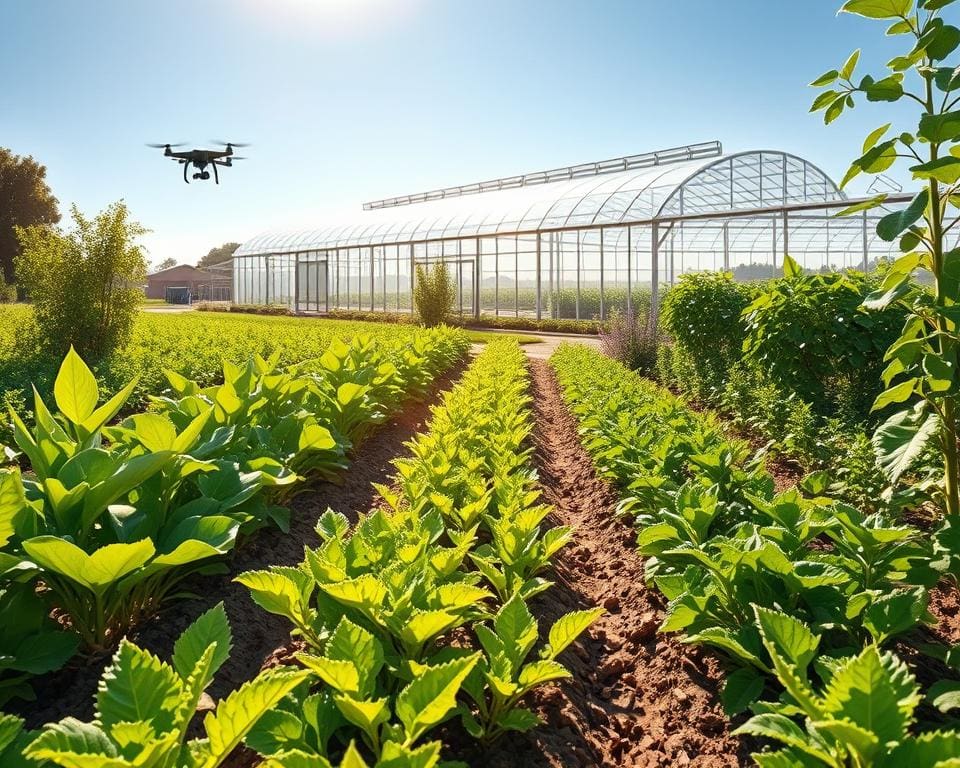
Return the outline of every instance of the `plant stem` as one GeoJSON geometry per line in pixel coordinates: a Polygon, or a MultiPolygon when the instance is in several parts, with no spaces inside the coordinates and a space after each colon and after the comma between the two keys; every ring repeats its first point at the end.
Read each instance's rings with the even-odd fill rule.
{"type": "MultiPolygon", "coordinates": [[[[954,396],[949,395],[944,398],[941,437],[944,459],[944,476],[945,510],[948,515],[960,514],[960,463],[957,444],[956,402],[954,396]]],[[[934,276],[936,281],[936,307],[943,307],[946,303],[946,280],[944,275],[943,226],[943,215],[939,182],[932,177],[929,181],[929,218],[934,276]]],[[[944,360],[952,359],[955,346],[947,318],[940,314],[935,320],[938,333],[939,356],[944,360]]],[[[924,76],[926,90],[928,114],[935,114],[933,90],[933,76],[929,74],[924,76]]],[[[939,144],[931,141],[929,152],[931,163],[939,159],[939,144]]]]}

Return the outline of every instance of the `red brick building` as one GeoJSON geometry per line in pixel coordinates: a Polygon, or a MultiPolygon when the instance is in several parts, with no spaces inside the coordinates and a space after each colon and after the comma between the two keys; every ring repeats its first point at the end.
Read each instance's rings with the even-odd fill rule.
{"type": "Polygon", "coordinates": [[[208,298],[214,281],[214,276],[210,273],[185,264],[182,264],[147,275],[146,297],[153,299],[166,299],[177,302],[187,302],[184,297],[189,296],[191,300],[208,298]]]}

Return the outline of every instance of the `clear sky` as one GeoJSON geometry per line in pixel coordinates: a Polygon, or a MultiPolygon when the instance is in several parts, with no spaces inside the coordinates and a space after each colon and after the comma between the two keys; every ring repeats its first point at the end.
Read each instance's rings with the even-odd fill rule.
{"type": "Polygon", "coordinates": [[[122,197],[151,232],[146,241],[154,264],[169,256],[190,263],[224,240],[243,240],[265,229],[331,219],[331,212],[354,218],[364,200],[719,138],[727,151],[756,148],[783,149],[809,158],[839,180],[868,132],[887,120],[888,105],[859,108],[828,128],[807,111],[815,92],[805,84],[861,46],[867,73],[900,51],[896,41],[883,38],[883,24],[836,13],[838,0],[167,0],[0,0],[0,144],[48,165],[48,179],[65,212],[71,202],[91,213],[122,197]],[[223,172],[219,188],[209,182],[184,185],[177,166],[143,143],[187,141],[203,146],[210,138],[252,142],[245,162],[223,172]]]}

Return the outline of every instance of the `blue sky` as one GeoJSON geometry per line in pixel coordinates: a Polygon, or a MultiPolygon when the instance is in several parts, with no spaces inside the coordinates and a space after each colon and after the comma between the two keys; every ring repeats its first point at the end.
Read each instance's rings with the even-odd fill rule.
{"type": "Polygon", "coordinates": [[[839,179],[868,131],[887,121],[888,106],[866,105],[825,129],[819,116],[806,113],[815,92],[805,84],[861,46],[865,73],[900,51],[878,23],[835,13],[841,0],[266,0],[95,0],[3,0],[0,48],[4,103],[0,111],[0,144],[47,164],[50,183],[64,210],[73,202],[90,213],[121,197],[152,232],[146,240],[154,264],[169,256],[188,263],[225,240],[242,240],[262,230],[358,211],[363,200],[718,138],[727,150],[758,148],[783,149],[807,157],[839,179]],[[220,184],[183,184],[179,168],[143,143],[188,140],[202,146],[210,138],[252,142],[248,161],[224,172],[220,184]]]}

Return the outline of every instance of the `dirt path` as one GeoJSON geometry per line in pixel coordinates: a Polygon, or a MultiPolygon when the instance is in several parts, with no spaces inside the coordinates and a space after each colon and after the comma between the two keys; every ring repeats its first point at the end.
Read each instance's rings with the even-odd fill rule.
{"type": "MultiPolygon", "coordinates": [[[[303,558],[303,548],[320,544],[314,529],[318,517],[329,507],[356,520],[358,510],[368,510],[377,498],[372,483],[389,482],[394,472],[391,460],[405,452],[403,443],[424,427],[430,408],[464,371],[462,364],[437,381],[428,400],[411,404],[385,424],[352,455],[350,468],[343,474],[341,484],[319,483],[292,500],[291,530],[287,536],[275,530],[265,530],[248,542],[228,561],[229,575],[206,577],[184,585],[185,590],[199,594],[198,599],[179,601],[131,634],[131,639],[167,660],[178,635],[200,614],[223,599],[233,630],[233,651],[208,691],[217,701],[255,675],[275,651],[290,644],[290,625],[286,620],[263,611],[253,603],[246,588],[231,581],[240,572],[277,565],[297,565],[303,558]]],[[[30,728],[71,715],[87,721],[92,718],[96,685],[110,657],[75,659],[64,670],[35,679],[36,702],[6,707],[26,718],[30,728]]]]}
{"type": "Polygon", "coordinates": [[[635,550],[635,533],[612,516],[616,495],[597,475],[577,436],[576,423],[562,401],[553,372],[544,361],[531,360],[532,384],[537,425],[535,432],[536,458],[547,503],[554,505],[554,523],[575,526],[574,542],[561,552],[556,564],[556,585],[533,602],[543,631],[564,612],[602,604],[608,611],[589,632],[590,636],[568,649],[561,658],[572,672],[574,678],[543,690],[536,698],[537,709],[547,724],[529,734],[506,739],[485,764],[491,766],[644,766],[696,766],[707,768],[748,764],[747,750],[729,732],[730,726],[715,698],[723,675],[715,656],[655,633],[663,613],[663,599],[642,583],[642,560],[635,550]]]}

